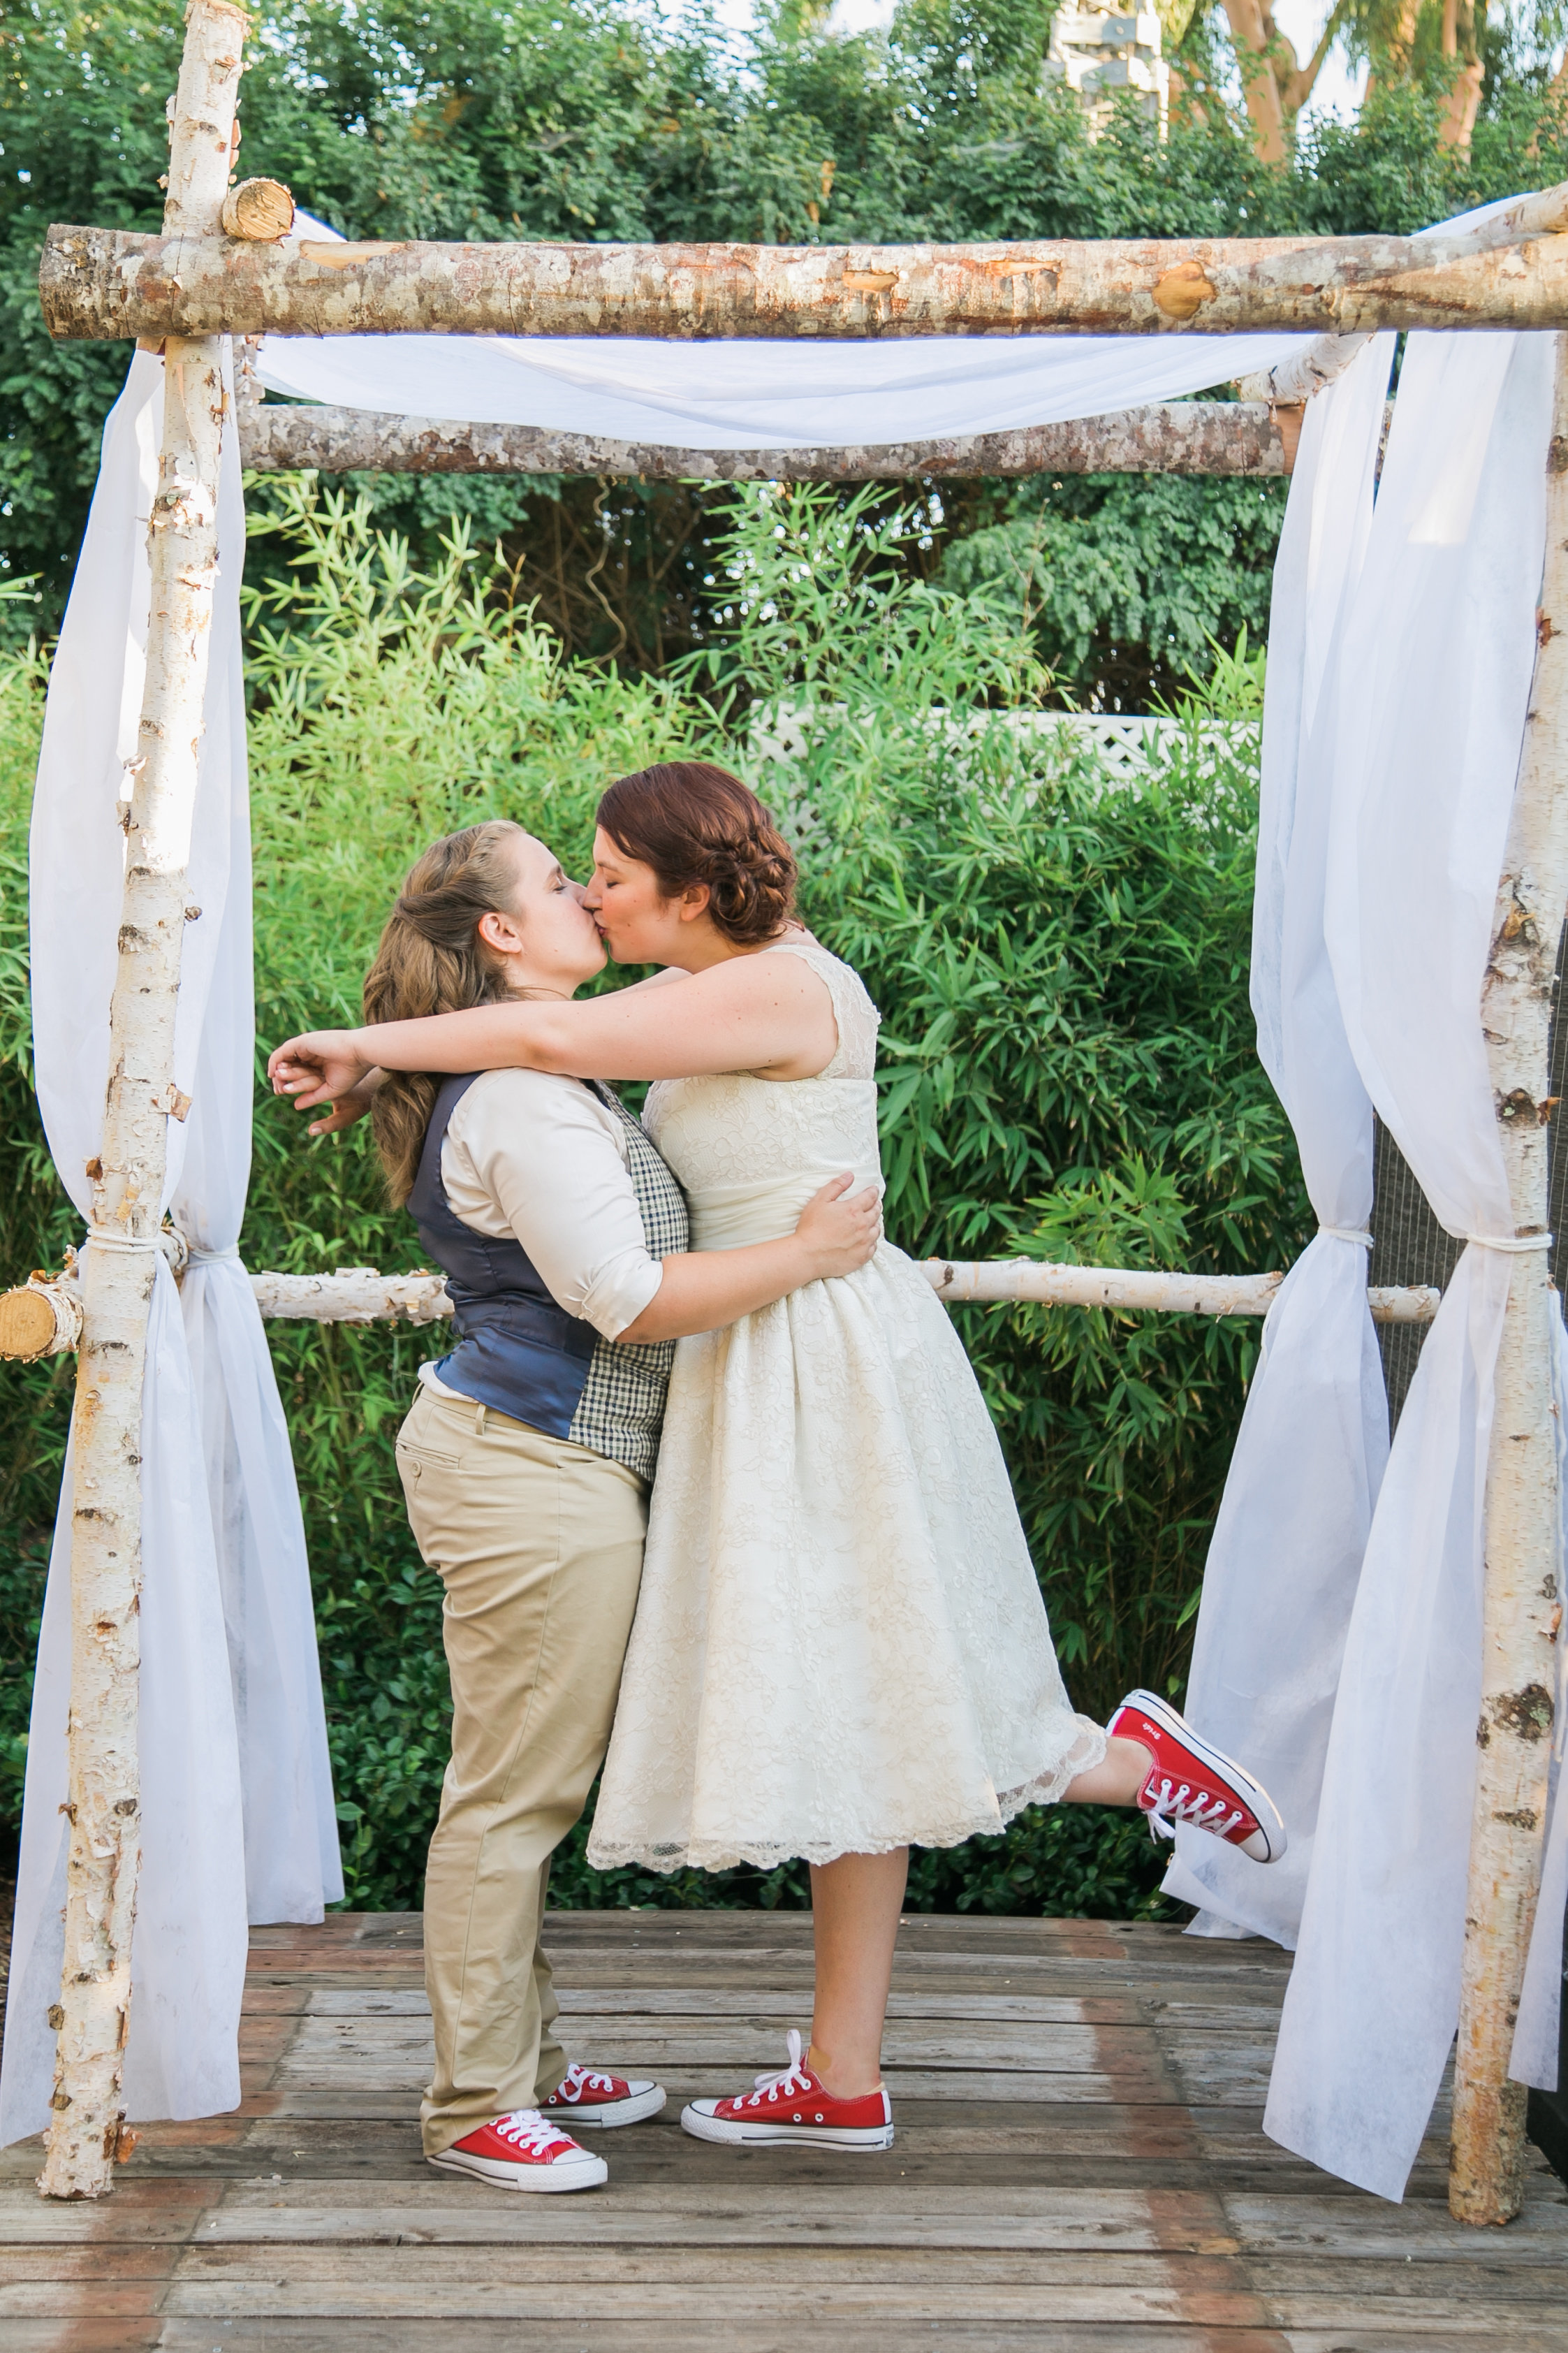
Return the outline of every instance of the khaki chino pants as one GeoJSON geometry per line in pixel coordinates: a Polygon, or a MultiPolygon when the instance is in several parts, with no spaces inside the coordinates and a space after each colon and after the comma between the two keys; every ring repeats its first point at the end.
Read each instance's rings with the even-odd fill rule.
{"type": "Polygon", "coordinates": [[[426,1980],[434,2022],[436,2070],[420,2111],[425,2151],[434,2156],[487,2119],[537,2105],[558,2086],[569,2064],[553,2031],[558,2010],[540,1936],[552,1852],[578,1818],[605,1752],[640,1577],[647,1518],[647,1483],[627,1469],[568,1440],[553,1440],[496,1411],[422,1389],[399,1435],[396,1451],[412,1528],[422,1555],[444,1580],[443,1632],[453,1695],[452,1752],[428,1858],[425,1917],[426,1980]]]}

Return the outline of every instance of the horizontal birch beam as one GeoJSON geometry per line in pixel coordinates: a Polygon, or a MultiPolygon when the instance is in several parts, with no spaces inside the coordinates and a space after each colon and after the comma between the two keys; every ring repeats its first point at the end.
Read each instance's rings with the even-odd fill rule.
{"type": "MultiPolygon", "coordinates": [[[[1279,1272],[1224,1278],[1054,1264],[1027,1261],[959,1262],[932,1260],[916,1262],[940,1297],[949,1304],[1025,1303],[1121,1311],[1190,1314],[1218,1317],[1266,1315],[1284,1277],[1279,1272]]],[[[369,1268],[351,1268],[322,1274],[257,1273],[249,1277],[261,1314],[268,1319],[357,1324],[395,1322],[428,1325],[452,1314],[442,1276],[427,1271],[388,1275],[369,1268]]],[[[79,1289],[74,1271],[58,1278],[35,1274],[26,1285],[0,1295],[0,1356],[26,1360],[70,1351],[80,1332],[79,1289]]],[[[1442,1295],[1436,1288],[1374,1288],[1367,1295],[1374,1322],[1419,1324],[1434,1319],[1442,1295]]]]}
{"type": "Polygon", "coordinates": [[[1568,236],[1527,235],[1508,223],[1457,235],[1334,238],[1061,241],[890,246],[347,243],[290,238],[277,244],[56,225],[47,237],[38,281],[47,326],[56,339],[401,333],[803,339],[1025,334],[1290,332],[1342,336],[1382,329],[1543,329],[1568,326],[1568,236]]]}
{"type": "MultiPolygon", "coordinates": [[[[940,1296],[948,1303],[1026,1303],[1125,1311],[1194,1314],[1212,1316],[1266,1315],[1284,1279],[1281,1272],[1230,1277],[1103,1269],[1018,1260],[963,1263],[932,1260],[917,1262],[940,1296]]],[[[1369,1288],[1369,1310],[1375,1323],[1420,1324],[1434,1320],[1443,1293],[1436,1288],[1369,1288]]]]}
{"type": "Polygon", "coordinates": [[[442,1275],[427,1271],[385,1275],[368,1268],[347,1268],[330,1274],[306,1275],[264,1272],[252,1275],[251,1282],[261,1314],[267,1319],[360,1324],[397,1321],[424,1325],[451,1316],[452,1307],[442,1275]]]}
{"type": "Polygon", "coordinates": [[[901,443],[735,451],[687,449],[532,427],[424,418],[352,408],[242,403],[239,411],[241,459],[251,470],[483,474],[513,473],[725,481],[835,481],[1040,474],[1147,473],[1282,478],[1289,471],[1290,448],[1268,403],[1194,401],[1154,405],[1102,416],[1005,432],[901,443]]]}

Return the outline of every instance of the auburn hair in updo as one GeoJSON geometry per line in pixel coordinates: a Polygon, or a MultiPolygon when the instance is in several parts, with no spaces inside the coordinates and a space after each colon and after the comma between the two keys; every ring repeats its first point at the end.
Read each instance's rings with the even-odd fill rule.
{"type": "Polygon", "coordinates": [[[793,915],[797,870],[795,856],[758,797],[737,777],[715,765],[697,761],[663,762],[620,778],[607,789],[597,807],[597,824],[626,856],[653,869],[662,897],[674,900],[699,884],[709,886],[708,913],[722,936],[742,946],[759,945],[775,937],[793,915]]]}

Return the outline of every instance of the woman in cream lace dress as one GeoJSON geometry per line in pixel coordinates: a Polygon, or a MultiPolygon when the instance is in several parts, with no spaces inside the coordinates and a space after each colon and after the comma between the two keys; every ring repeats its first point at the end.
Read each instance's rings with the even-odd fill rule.
{"type": "MultiPolygon", "coordinates": [[[[722,1330],[678,1344],[636,1621],[589,1849],[592,1863],[721,1868],[952,1844],[1002,1826],[1025,1803],[1054,1800],[1105,1755],[1105,1732],[1070,1709],[998,1441],[960,1340],[927,1279],[886,1240],[869,1264],[850,1279],[813,1285],[722,1330]]],[[[687,1194],[694,1249],[727,1249],[788,1230],[825,1178],[852,1169],[858,1184],[880,1183],[874,1072],[878,1013],[852,969],[797,935],[763,951],[803,962],[829,997],[838,1046],[819,1075],[789,1084],[734,1074],[662,1082],[650,1090],[643,1122],[687,1194]]]]}
{"type": "MultiPolygon", "coordinates": [[[[600,1867],[811,1863],[816,1978],[811,2051],[735,2099],[693,2101],[681,2121],[701,2138],[886,2147],[893,2133],[879,2056],[910,1844],[947,1845],[1000,1827],[1031,1800],[1141,1805],[1157,1823],[1191,1820],[1267,1862],[1284,1850],[1284,1831],[1264,1791],[1152,1694],[1133,1693],[1104,1730],[1070,1708],[998,1442],[961,1343],[923,1275],[886,1241],[855,1275],[813,1283],[712,1335],[679,1341],[650,1511],[643,1582],[588,1853],[600,1867]]],[[[646,1124],[689,1196],[693,1249],[711,1251],[787,1233],[826,1177],[879,1183],[874,1008],[858,976],[793,922],[794,859],[763,807],[739,780],[703,763],[670,763],[620,779],[601,800],[594,880],[584,897],[617,963],[664,965],[656,978],[587,1003],[508,1005],[290,1040],[272,1056],[275,1083],[308,1107],[367,1087],[374,1065],[447,1072],[521,1064],[589,1079],[654,1079],[646,1124]]]]}

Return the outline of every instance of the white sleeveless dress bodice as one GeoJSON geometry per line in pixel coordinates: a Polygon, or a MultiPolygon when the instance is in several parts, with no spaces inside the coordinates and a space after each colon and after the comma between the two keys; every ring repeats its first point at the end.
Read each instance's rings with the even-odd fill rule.
{"type": "MultiPolygon", "coordinates": [[[[854,1276],[813,1283],[718,1332],[679,1342],[654,1488],[642,1587],[588,1853],[592,1864],[714,1869],[953,1842],[998,1829],[1026,1802],[1051,1801],[1104,1755],[1104,1733],[1070,1709],[997,1439],[961,1342],[931,1286],[902,1252],[885,1242],[854,1276]]],[[[658,1082],[649,1092],[644,1124],[688,1194],[693,1249],[736,1247],[788,1234],[819,1186],[843,1170],[880,1185],[874,1056],[879,1017],[856,973],[815,943],[789,941],[765,952],[801,956],[828,987],[838,1028],[837,1051],[819,1077],[781,1083],[739,1074],[658,1082]]]]}

